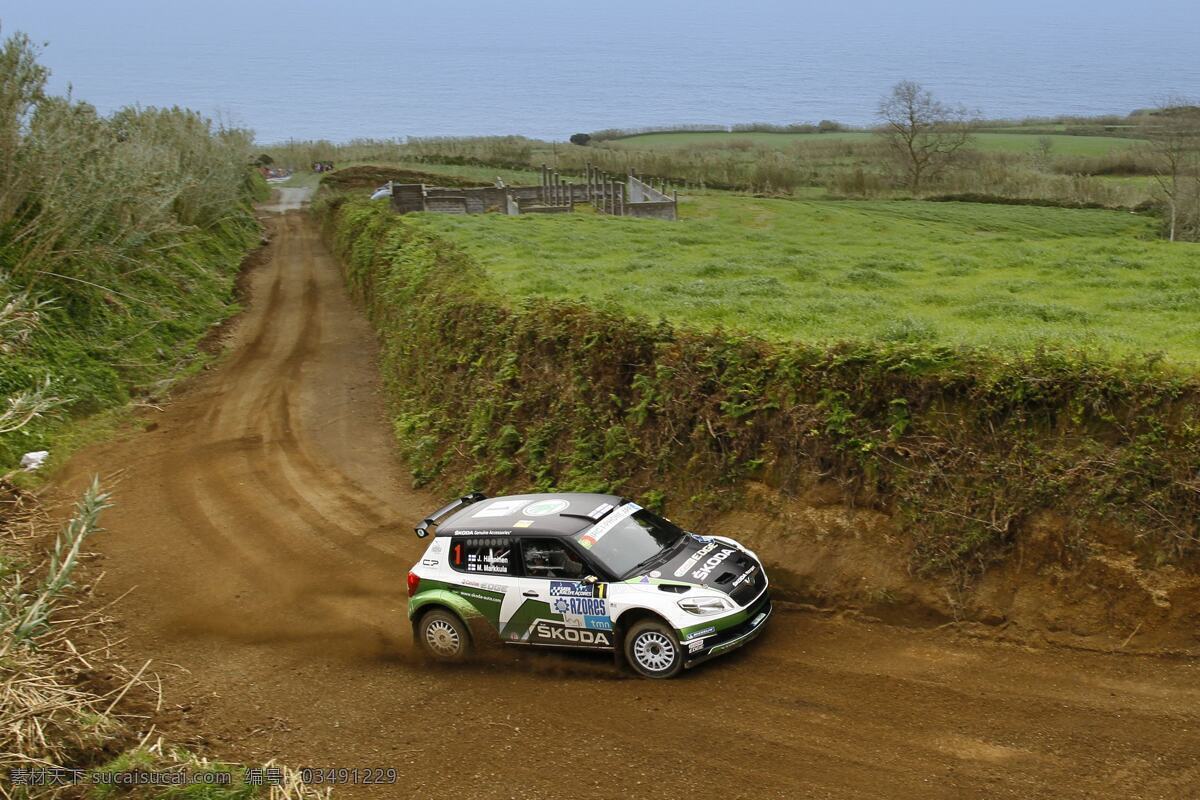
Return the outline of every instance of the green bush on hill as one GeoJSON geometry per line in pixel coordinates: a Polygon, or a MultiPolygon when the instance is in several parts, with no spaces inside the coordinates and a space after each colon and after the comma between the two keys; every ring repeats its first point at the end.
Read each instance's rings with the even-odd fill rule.
{"type": "Polygon", "coordinates": [[[364,298],[384,346],[383,370],[399,443],[418,483],[435,482],[457,490],[602,489],[666,501],[669,510],[686,516],[733,503],[748,478],[787,494],[800,492],[817,479],[839,483],[846,501],[890,512],[912,536],[915,567],[968,574],[1012,549],[1039,511],[1055,512],[1063,521],[1065,554],[1095,525],[1112,523],[1128,548],[1153,564],[1193,559],[1198,542],[1200,447],[1200,382],[1142,359],[1113,362],[1050,348],[1010,354],[911,341],[850,343],[767,342],[751,335],[684,330],[568,301],[507,297],[470,255],[422,222],[395,216],[379,204],[332,198],[320,207],[329,241],[344,261],[349,285],[364,298]]]}
{"type": "Polygon", "coordinates": [[[26,414],[44,412],[16,431],[0,424],[0,474],[13,467],[23,451],[56,448],[65,420],[124,404],[131,390],[164,378],[195,353],[195,342],[231,310],[234,275],[245,253],[259,235],[249,202],[265,193],[265,183],[249,168],[251,137],[248,131],[222,128],[184,109],[128,108],[104,118],[88,104],[46,94],[47,73],[26,37],[14,34],[0,45],[0,284],[0,396],[26,414]]]}

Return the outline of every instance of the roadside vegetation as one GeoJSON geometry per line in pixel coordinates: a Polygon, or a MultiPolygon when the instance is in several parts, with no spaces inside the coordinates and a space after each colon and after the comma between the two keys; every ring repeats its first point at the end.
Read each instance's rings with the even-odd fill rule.
{"type": "Polygon", "coordinates": [[[154,669],[126,670],[109,653],[104,610],[87,606],[86,558],[111,496],[94,481],[58,532],[32,491],[33,477],[17,470],[23,453],[48,449],[52,461],[61,459],[98,415],[126,408],[131,400],[150,403],[173,381],[203,361],[198,341],[235,309],[233,291],[238,266],[261,235],[250,204],[266,196],[266,186],[250,167],[250,132],[223,128],[186,109],[128,108],[106,117],[85,103],[46,93],[47,72],[28,39],[17,33],[0,42],[0,775],[0,798],[150,796],[220,800],[269,796],[281,798],[323,796],[299,785],[295,772],[281,768],[285,786],[247,786],[241,766],[214,763],[167,743],[147,725],[162,691],[154,669]],[[201,784],[153,790],[80,785],[71,788],[59,767],[97,772],[231,773],[233,781],[226,787],[201,784]]]}
{"type": "Polygon", "coordinates": [[[880,101],[878,129],[690,131],[581,135],[562,145],[509,137],[362,142],[323,151],[324,143],[292,144],[296,154],[463,177],[534,182],[529,167],[548,162],[570,176],[589,161],[616,175],[634,169],[683,189],[678,223],[588,215],[396,215],[330,183],[317,213],[382,336],[397,437],[419,483],[434,482],[453,490],[602,489],[630,494],[675,513],[734,507],[752,483],[795,497],[819,482],[837,485],[841,503],[883,511],[910,540],[913,572],[949,574],[962,582],[1021,547],[1036,519],[1052,518],[1065,565],[1102,540],[1149,567],[1195,564],[1200,440],[1190,421],[1200,409],[1197,245],[1177,242],[1198,235],[1191,196],[1200,184],[1198,108],[1178,101],[1121,119],[986,123],[904,82],[880,101]]]}
{"type": "Polygon", "coordinates": [[[20,34],[8,37],[0,48],[0,295],[0,392],[20,426],[0,425],[0,476],[14,468],[25,451],[50,450],[52,458],[62,455],[75,431],[70,421],[125,405],[131,398],[152,396],[198,358],[197,340],[232,312],[234,279],[241,259],[261,235],[250,209],[251,200],[265,196],[266,186],[248,166],[252,137],[248,131],[218,127],[193,112],[180,109],[128,108],[104,118],[86,103],[46,94],[47,73],[30,42],[20,34]]]}
{"type": "MultiPolygon", "coordinates": [[[[1084,552],[1097,530],[1150,566],[1190,562],[1196,555],[1200,434],[1191,422],[1200,408],[1200,386],[1191,374],[1163,369],[1155,358],[1096,359],[1074,348],[1029,347],[1010,353],[911,337],[769,342],[754,335],[639,319],[592,302],[549,299],[513,292],[453,238],[454,224],[430,217],[397,217],[384,204],[330,194],[317,209],[353,288],[363,296],[385,347],[383,367],[400,447],[413,467],[414,480],[455,490],[566,489],[620,491],[676,514],[735,507],[749,481],[795,497],[820,482],[837,486],[844,504],[873,507],[892,516],[911,541],[913,571],[953,575],[963,581],[1018,548],[1037,514],[1055,515],[1066,561],[1084,552]]],[[[686,225],[598,218],[627,243],[654,226],[687,237],[686,225]]],[[[660,260],[623,285],[599,277],[591,281],[594,292],[636,291],[660,260]]],[[[1060,237],[1080,236],[1104,219],[1064,213],[1060,237]]],[[[563,239],[586,240],[589,221],[559,215],[545,221],[574,231],[563,239]]],[[[974,207],[907,204],[916,223],[924,211],[968,215],[974,207]]],[[[1022,306],[999,295],[992,326],[1022,306]]],[[[933,238],[980,235],[951,225],[933,238]]],[[[867,284],[907,272],[876,268],[867,284]]],[[[1026,232],[1015,217],[1010,248],[1026,232]]],[[[774,283],[751,304],[770,302],[774,283]]],[[[548,260],[542,267],[547,281],[558,279],[548,260]]],[[[756,205],[742,222],[753,229],[756,205]]]]}

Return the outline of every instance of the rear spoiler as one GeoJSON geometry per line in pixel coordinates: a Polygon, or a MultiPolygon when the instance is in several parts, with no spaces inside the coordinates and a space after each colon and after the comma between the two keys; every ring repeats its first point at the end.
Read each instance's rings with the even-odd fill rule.
{"type": "Polygon", "coordinates": [[[457,499],[425,518],[416,526],[414,530],[418,538],[424,538],[428,536],[430,526],[436,526],[441,519],[465,507],[487,499],[485,494],[475,492],[457,499]]]}

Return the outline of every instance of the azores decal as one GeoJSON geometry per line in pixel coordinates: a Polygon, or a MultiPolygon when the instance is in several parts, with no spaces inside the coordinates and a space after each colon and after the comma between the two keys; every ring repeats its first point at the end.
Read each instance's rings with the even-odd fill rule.
{"type": "Polygon", "coordinates": [[[563,625],[568,628],[604,631],[612,631],[612,625],[607,606],[607,600],[603,597],[590,597],[558,596],[551,601],[550,609],[553,613],[561,616],[563,625]]]}
{"type": "Polygon", "coordinates": [[[571,597],[559,597],[552,601],[551,608],[557,614],[597,615],[608,616],[606,599],[589,597],[585,598],[571,597]]]}

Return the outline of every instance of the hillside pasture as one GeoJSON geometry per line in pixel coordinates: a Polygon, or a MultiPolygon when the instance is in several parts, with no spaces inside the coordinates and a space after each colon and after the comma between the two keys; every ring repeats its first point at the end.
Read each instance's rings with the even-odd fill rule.
{"type": "Polygon", "coordinates": [[[1194,366],[1200,359],[1200,247],[1155,241],[1154,219],[1132,213],[1036,207],[904,201],[854,202],[779,200],[700,192],[681,200],[681,220],[673,223],[582,214],[522,217],[414,215],[411,222],[452,240],[485,267],[500,294],[514,305],[529,297],[583,300],[596,306],[698,328],[741,330],[776,339],[901,341],[973,345],[1025,352],[1040,346],[1113,355],[1161,353],[1171,362],[1194,366]]]}
{"type": "MultiPolygon", "coordinates": [[[[870,132],[854,131],[819,133],[683,131],[648,133],[612,140],[604,145],[624,149],[660,149],[702,147],[732,147],[744,142],[759,146],[786,149],[798,144],[809,144],[835,142],[866,144],[876,140],[876,136],[870,132]]],[[[1042,136],[1012,132],[982,132],[974,135],[973,146],[983,152],[1033,154],[1039,146],[1039,139],[1045,138],[1051,142],[1053,155],[1089,157],[1098,157],[1125,150],[1142,143],[1139,139],[1127,138],[1057,134],[1042,136]]]]}

